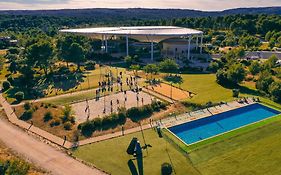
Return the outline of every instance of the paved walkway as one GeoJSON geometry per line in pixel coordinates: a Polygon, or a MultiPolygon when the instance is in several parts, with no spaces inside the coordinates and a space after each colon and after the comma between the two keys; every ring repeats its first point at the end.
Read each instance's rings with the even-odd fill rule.
{"type": "Polygon", "coordinates": [[[209,117],[209,116],[224,112],[235,109],[245,106],[255,103],[250,99],[248,99],[248,103],[239,103],[235,101],[220,105],[208,108],[202,110],[194,111],[186,113],[176,116],[167,118],[160,121],[160,122],[162,125],[162,127],[171,127],[177,125],[179,125],[185,123],[189,121],[196,120],[202,118],[209,117]]]}
{"type": "MultiPolygon", "coordinates": [[[[123,136],[123,135],[122,131],[118,132],[117,132],[105,135],[94,137],[80,141],[78,144],[79,146],[86,145],[88,144],[97,142],[110,139],[118,137],[123,136]]],[[[144,125],[140,127],[137,127],[125,130],[124,132],[124,136],[125,135],[141,131],[141,129],[144,130],[151,128],[154,125],[146,124],[148,125],[144,125]]]]}

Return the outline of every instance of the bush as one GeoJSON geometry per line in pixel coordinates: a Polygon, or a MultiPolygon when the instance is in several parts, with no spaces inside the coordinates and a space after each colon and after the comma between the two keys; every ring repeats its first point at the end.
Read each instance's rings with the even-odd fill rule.
{"type": "Polygon", "coordinates": [[[24,112],[20,117],[20,119],[26,121],[31,119],[33,114],[33,111],[32,110],[28,110],[24,112]]]}
{"type": "Polygon", "coordinates": [[[59,118],[55,118],[51,120],[50,125],[51,127],[58,126],[61,124],[61,120],[59,118]]]}
{"type": "Polygon", "coordinates": [[[44,119],[43,117],[45,123],[46,122],[47,122],[53,119],[53,115],[52,114],[49,110],[48,113],[47,111],[44,115],[44,119]]]}
{"type": "Polygon", "coordinates": [[[72,124],[69,120],[68,122],[64,123],[64,129],[67,130],[71,130],[72,126],[72,124]]]}
{"type": "Polygon", "coordinates": [[[233,95],[232,96],[237,98],[239,95],[239,91],[240,93],[239,89],[233,89],[232,91],[233,95]]]}
{"type": "Polygon", "coordinates": [[[19,102],[21,102],[24,98],[24,93],[20,91],[16,93],[15,94],[15,99],[19,102]]]}
{"type": "Polygon", "coordinates": [[[89,137],[91,136],[94,130],[94,127],[92,122],[88,121],[80,125],[81,131],[81,132],[84,136],[89,137]]]}
{"type": "Polygon", "coordinates": [[[96,62],[91,60],[90,60],[86,62],[85,65],[85,69],[88,70],[94,70],[95,68],[96,62]]]}
{"type": "Polygon", "coordinates": [[[163,163],[161,166],[161,174],[164,175],[171,175],[173,171],[173,169],[171,165],[172,164],[167,163],[163,163]]]}
{"type": "Polygon", "coordinates": [[[11,86],[10,82],[8,81],[4,81],[2,84],[3,89],[4,91],[8,90],[11,86]]]}
{"type": "Polygon", "coordinates": [[[30,110],[31,108],[31,104],[29,102],[25,102],[24,105],[24,109],[26,110],[30,110]]]}
{"type": "Polygon", "coordinates": [[[28,172],[30,168],[29,164],[26,163],[26,162],[19,160],[12,160],[6,163],[8,165],[6,171],[2,174],[13,175],[26,175],[28,172]]]}

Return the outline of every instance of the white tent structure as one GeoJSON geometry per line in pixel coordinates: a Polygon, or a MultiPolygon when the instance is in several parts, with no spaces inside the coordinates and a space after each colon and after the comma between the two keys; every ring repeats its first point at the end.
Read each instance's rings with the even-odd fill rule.
{"type": "Polygon", "coordinates": [[[202,53],[203,32],[201,31],[187,28],[171,26],[136,26],[132,27],[108,27],[90,28],[72,29],[68,29],[60,30],[61,33],[68,33],[82,35],[87,36],[91,38],[100,39],[103,41],[106,53],[108,51],[107,46],[107,40],[113,37],[117,36],[126,38],[126,54],[129,55],[129,43],[128,39],[130,38],[135,39],[141,42],[151,42],[151,60],[153,60],[154,55],[154,43],[158,43],[164,40],[172,38],[188,38],[188,45],[187,58],[190,59],[190,44],[193,37],[196,37],[196,47],[200,46],[200,53],[202,53]],[[200,45],[199,45],[198,41],[200,36],[200,45]]]}

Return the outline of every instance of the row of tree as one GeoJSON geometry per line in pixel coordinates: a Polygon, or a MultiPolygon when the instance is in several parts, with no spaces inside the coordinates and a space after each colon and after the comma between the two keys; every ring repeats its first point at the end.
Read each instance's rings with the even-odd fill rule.
{"type": "Polygon", "coordinates": [[[281,102],[281,68],[277,64],[278,58],[274,54],[264,62],[254,61],[249,62],[244,60],[239,60],[243,55],[243,50],[238,48],[233,50],[228,53],[223,57],[221,61],[212,62],[209,68],[211,71],[216,72],[217,82],[223,86],[234,87],[246,79],[247,74],[251,73],[250,74],[257,77],[256,82],[256,87],[260,93],[272,98],[275,101],[281,102]]]}

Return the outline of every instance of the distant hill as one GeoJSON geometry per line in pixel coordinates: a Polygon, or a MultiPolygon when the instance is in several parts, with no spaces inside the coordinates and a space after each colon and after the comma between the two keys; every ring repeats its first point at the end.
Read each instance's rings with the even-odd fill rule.
{"type": "Polygon", "coordinates": [[[198,17],[215,16],[219,16],[235,14],[274,14],[281,15],[281,6],[279,7],[274,7],[252,8],[242,8],[232,9],[221,11],[204,11],[184,9],[146,9],[140,8],[118,9],[95,8],[91,9],[72,9],[50,10],[12,10],[0,11],[0,15],[27,15],[56,16],[86,18],[108,19],[107,18],[113,19],[117,17],[120,19],[166,19],[188,17],[198,17]]]}

